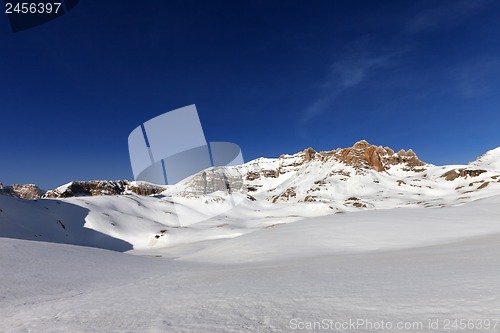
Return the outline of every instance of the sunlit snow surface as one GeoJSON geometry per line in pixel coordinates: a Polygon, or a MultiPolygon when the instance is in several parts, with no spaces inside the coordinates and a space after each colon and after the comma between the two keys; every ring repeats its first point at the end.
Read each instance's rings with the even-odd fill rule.
{"type": "Polygon", "coordinates": [[[0,327],[2,332],[269,332],[289,332],[293,318],[305,321],[364,319],[394,321],[426,321],[430,319],[469,318],[498,318],[500,307],[500,291],[498,284],[500,269],[500,195],[457,207],[428,209],[406,208],[343,214],[308,219],[289,224],[278,225],[231,239],[196,243],[165,251],[165,257],[138,256],[92,248],[0,238],[0,327]]]}

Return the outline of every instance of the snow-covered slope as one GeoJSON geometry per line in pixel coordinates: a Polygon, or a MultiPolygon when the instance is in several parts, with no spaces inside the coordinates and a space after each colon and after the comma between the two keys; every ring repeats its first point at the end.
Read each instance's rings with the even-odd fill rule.
{"type": "MultiPolygon", "coordinates": [[[[314,331],[298,327],[320,322],[335,326],[355,321],[357,332],[390,331],[415,332],[458,332],[452,326],[455,319],[473,320],[466,332],[490,332],[498,330],[500,246],[500,196],[456,207],[427,209],[409,208],[343,214],[339,220],[324,217],[266,229],[234,239],[208,242],[188,244],[177,252],[178,259],[143,257],[84,247],[0,238],[0,332],[269,332],[314,331]],[[393,328],[375,330],[369,325],[381,325],[382,321],[393,328]],[[397,330],[395,325],[410,325],[397,330]]],[[[323,332],[348,331],[334,326],[324,326],[323,332]]]]}
{"type": "MultiPolygon", "coordinates": [[[[364,211],[354,214],[338,214],[307,219],[296,223],[278,225],[249,233],[237,238],[206,244],[195,253],[185,255],[182,259],[195,261],[224,263],[269,261],[325,255],[370,252],[375,251],[390,251],[451,243],[470,238],[500,233],[500,195],[458,207],[447,207],[440,209],[403,208],[391,210],[364,211]]],[[[169,254],[169,248],[164,253],[169,254]]],[[[162,254],[162,250],[155,252],[162,254]]]]}

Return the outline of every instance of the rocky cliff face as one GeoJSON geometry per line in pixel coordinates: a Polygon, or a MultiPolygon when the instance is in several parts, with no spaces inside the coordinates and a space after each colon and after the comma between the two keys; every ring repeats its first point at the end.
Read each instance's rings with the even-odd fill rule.
{"type": "Polygon", "coordinates": [[[391,166],[400,165],[407,171],[415,171],[420,172],[425,170],[421,167],[427,164],[420,161],[416,154],[410,149],[408,151],[402,150],[396,153],[391,148],[373,145],[364,140],[355,143],[353,147],[343,148],[339,148],[335,150],[329,151],[316,152],[313,148],[309,148],[298,154],[303,160],[297,164],[305,163],[316,160],[322,161],[335,160],[348,166],[352,166],[358,169],[371,169],[380,172],[388,170],[391,166]]]}
{"type": "Polygon", "coordinates": [[[354,144],[353,148],[340,148],[335,151],[335,154],[338,160],[346,164],[360,168],[369,168],[379,172],[385,171],[392,166],[399,165],[403,166],[403,169],[410,171],[416,171],[420,172],[425,169],[419,168],[427,164],[421,161],[410,148],[408,151],[402,150],[396,153],[390,148],[386,147],[371,145],[367,141],[363,140],[354,144]]]}
{"type": "Polygon", "coordinates": [[[22,199],[31,200],[35,200],[41,198],[45,191],[40,189],[39,187],[33,184],[26,184],[22,185],[18,184],[13,184],[9,186],[4,186],[0,182],[0,194],[14,196],[22,199]]]}
{"type": "Polygon", "coordinates": [[[165,190],[165,186],[156,185],[143,182],[130,182],[126,180],[111,181],[99,180],[94,181],[78,181],[72,182],[52,190],[44,191],[37,186],[32,184],[27,184],[21,185],[17,184],[13,184],[9,186],[4,186],[0,181],[0,195],[8,195],[27,200],[36,200],[42,198],[65,198],[79,196],[121,195],[126,194],[133,193],[144,196],[157,195],[165,190]]]}
{"type": "Polygon", "coordinates": [[[165,190],[165,186],[156,185],[143,182],[130,182],[126,180],[110,181],[98,180],[96,181],[75,181],[53,190],[47,191],[43,197],[46,198],[64,198],[78,196],[91,196],[114,195],[120,195],[130,193],[146,196],[159,194],[165,190]]]}
{"type": "Polygon", "coordinates": [[[204,171],[197,174],[180,184],[181,191],[179,193],[186,195],[190,194],[195,195],[203,195],[218,192],[223,192],[229,194],[233,192],[242,191],[243,187],[243,179],[241,174],[234,168],[216,167],[204,171]]]}

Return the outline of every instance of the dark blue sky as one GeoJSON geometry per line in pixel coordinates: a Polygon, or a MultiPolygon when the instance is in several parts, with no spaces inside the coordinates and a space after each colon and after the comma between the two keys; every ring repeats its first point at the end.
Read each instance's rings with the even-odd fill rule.
{"type": "Polygon", "coordinates": [[[394,148],[413,148],[423,160],[436,164],[465,163],[500,144],[500,1],[490,1],[179,1],[152,0],[138,2],[81,0],[78,6],[62,17],[33,29],[12,34],[5,15],[0,16],[1,59],[0,66],[0,104],[1,126],[0,153],[0,179],[4,184],[33,182],[47,189],[72,180],[132,179],[126,140],[130,131],[143,122],[166,111],[195,103],[208,141],[230,141],[240,145],[246,161],[262,156],[276,157],[283,153],[293,153],[311,146],[320,151],[349,146],[359,139],[394,148]]]}

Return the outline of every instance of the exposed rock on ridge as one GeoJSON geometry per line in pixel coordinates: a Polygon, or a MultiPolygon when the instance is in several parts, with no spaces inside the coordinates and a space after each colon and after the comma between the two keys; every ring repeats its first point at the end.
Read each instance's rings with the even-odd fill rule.
{"type": "Polygon", "coordinates": [[[227,193],[237,192],[243,190],[243,180],[241,174],[235,169],[219,167],[215,167],[196,174],[185,182],[181,183],[183,187],[180,195],[204,195],[214,193],[219,191],[227,193]]]}
{"type": "Polygon", "coordinates": [[[41,198],[45,191],[41,189],[37,186],[33,184],[22,184],[24,185],[17,184],[13,184],[9,186],[3,186],[0,181],[0,194],[9,195],[28,200],[35,200],[41,198]]]}
{"type": "Polygon", "coordinates": [[[354,144],[352,148],[337,149],[337,154],[340,154],[340,160],[346,164],[357,167],[374,169],[376,171],[381,172],[386,170],[392,166],[399,164],[403,165],[407,171],[423,171],[420,167],[425,165],[426,163],[422,162],[410,148],[408,151],[400,150],[397,154],[391,149],[392,148],[372,145],[365,140],[361,140],[354,144]]]}
{"type": "Polygon", "coordinates": [[[500,182],[500,172],[492,171],[490,167],[500,160],[500,148],[483,155],[481,162],[487,165],[477,165],[472,162],[468,165],[436,166],[422,162],[412,150],[401,150],[396,153],[392,148],[372,145],[364,140],[356,142],[352,147],[318,152],[311,147],[292,155],[282,155],[277,159],[260,158],[241,165],[222,168],[213,168],[202,171],[175,185],[163,186],[140,182],[130,182],[125,180],[74,182],[44,193],[33,185],[18,185],[4,188],[0,183],[0,193],[11,195],[27,199],[48,198],[64,198],[78,196],[92,196],[134,194],[147,196],[161,193],[167,197],[197,198],[206,195],[218,199],[230,193],[237,192],[247,195],[248,199],[254,201],[267,201],[272,203],[289,202],[307,202],[328,203],[343,202],[345,207],[371,208],[374,204],[369,200],[365,200],[367,194],[379,193],[382,201],[389,197],[392,190],[399,199],[419,205],[437,206],[442,194],[442,190],[436,190],[432,196],[437,196],[431,204],[420,198],[425,194],[429,196],[433,189],[453,187],[457,200],[465,201],[475,194],[476,190],[493,191],[500,182]],[[362,198],[358,201],[348,200],[355,197],[362,198]]]}
{"type": "Polygon", "coordinates": [[[99,180],[94,181],[76,181],[46,192],[33,184],[26,184],[22,185],[16,184],[5,186],[0,182],[0,195],[8,195],[28,200],[36,200],[42,198],[65,198],[77,196],[90,196],[113,195],[121,195],[131,193],[143,196],[157,195],[165,190],[165,186],[156,185],[143,182],[130,182],[126,180],[111,181],[99,180]]]}
{"type": "Polygon", "coordinates": [[[453,169],[443,174],[441,177],[446,179],[448,181],[452,181],[460,177],[464,178],[471,177],[476,177],[482,174],[483,173],[487,172],[486,170],[478,169],[453,169]]]}
{"type": "Polygon", "coordinates": [[[402,165],[405,171],[423,171],[422,166],[427,164],[422,162],[410,148],[408,151],[402,150],[396,153],[389,147],[376,146],[371,144],[364,140],[355,143],[353,147],[345,148],[339,148],[335,150],[329,151],[316,152],[313,148],[309,148],[298,154],[302,156],[303,162],[309,162],[315,160],[325,161],[333,158],[347,165],[362,169],[372,169],[379,172],[385,171],[395,165],[402,165]]]}
{"type": "Polygon", "coordinates": [[[47,191],[43,197],[46,198],[64,198],[78,196],[90,196],[113,195],[120,195],[130,193],[146,196],[159,194],[165,190],[164,186],[142,183],[130,182],[126,180],[110,181],[99,180],[95,181],[80,181],[72,182],[66,185],[53,190],[47,191]]]}

